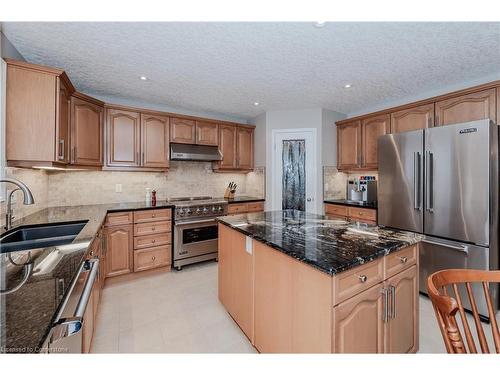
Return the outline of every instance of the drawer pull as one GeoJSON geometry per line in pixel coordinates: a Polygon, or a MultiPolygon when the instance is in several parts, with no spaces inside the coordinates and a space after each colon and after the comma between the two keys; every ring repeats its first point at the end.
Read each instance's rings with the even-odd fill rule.
{"type": "Polygon", "coordinates": [[[365,275],[360,275],[359,277],[358,275],[358,280],[359,278],[360,282],[365,283],[367,280],[367,276],[365,275]]]}
{"type": "Polygon", "coordinates": [[[157,216],[154,214],[152,214],[152,218],[155,218],[157,216]]]}
{"type": "Polygon", "coordinates": [[[407,263],[408,259],[408,258],[404,256],[402,257],[398,257],[400,260],[402,264],[407,263]]]}
{"type": "Polygon", "coordinates": [[[155,227],[152,227],[152,231],[155,231],[155,227]]]}
{"type": "Polygon", "coordinates": [[[155,243],[157,241],[154,239],[153,238],[152,243],[155,243]]]}
{"type": "Polygon", "coordinates": [[[152,256],[152,260],[155,261],[156,257],[155,259],[155,256],[152,256]]]}

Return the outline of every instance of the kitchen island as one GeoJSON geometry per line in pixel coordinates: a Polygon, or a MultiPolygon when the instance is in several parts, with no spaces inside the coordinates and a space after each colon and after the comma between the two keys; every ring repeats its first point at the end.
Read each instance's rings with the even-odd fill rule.
{"type": "Polygon", "coordinates": [[[418,351],[418,243],[423,237],[413,233],[386,229],[373,225],[330,219],[326,217],[292,210],[288,210],[219,217],[219,299],[258,351],[264,353],[409,353],[418,351]]]}

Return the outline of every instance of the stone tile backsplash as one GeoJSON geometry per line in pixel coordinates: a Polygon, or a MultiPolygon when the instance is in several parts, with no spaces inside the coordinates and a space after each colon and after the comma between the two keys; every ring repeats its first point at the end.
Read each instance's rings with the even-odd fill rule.
{"type": "Polygon", "coordinates": [[[323,166],[323,173],[324,199],[346,199],[346,190],[347,180],[353,178],[358,178],[361,176],[374,176],[378,181],[378,173],[375,171],[369,171],[362,173],[349,173],[339,172],[336,167],[328,166],[323,166]]]}

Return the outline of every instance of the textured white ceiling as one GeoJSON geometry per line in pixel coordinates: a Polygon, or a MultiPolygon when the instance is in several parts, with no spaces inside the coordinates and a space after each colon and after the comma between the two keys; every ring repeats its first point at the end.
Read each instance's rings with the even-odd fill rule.
{"type": "Polygon", "coordinates": [[[491,75],[500,72],[500,23],[328,23],[322,28],[316,28],[310,23],[3,23],[2,30],[28,61],[64,68],[77,88],[83,92],[105,96],[113,96],[195,110],[222,113],[243,118],[251,118],[266,110],[322,107],[348,114],[388,102],[491,75]],[[137,78],[145,74],[151,80],[144,82],[137,78]],[[348,90],[342,88],[347,82],[354,86],[348,90]],[[262,103],[258,108],[252,104],[256,101],[262,103]]]}

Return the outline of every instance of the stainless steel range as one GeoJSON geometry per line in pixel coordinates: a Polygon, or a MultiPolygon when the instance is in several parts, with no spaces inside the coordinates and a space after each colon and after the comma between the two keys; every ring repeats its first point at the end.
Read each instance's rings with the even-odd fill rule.
{"type": "Polygon", "coordinates": [[[174,267],[181,271],[182,266],[202,261],[210,260],[218,258],[218,236],[217,223],[214,219],[218,216],[223,216],[227,214],[227,202],[223,199],[214,199],[208,196],[202,196],[198,197],[181,197],[168,199],[175,204],[174,249],[174,267]]]}

